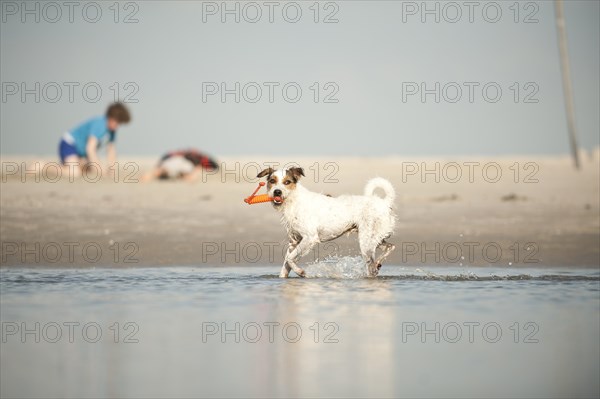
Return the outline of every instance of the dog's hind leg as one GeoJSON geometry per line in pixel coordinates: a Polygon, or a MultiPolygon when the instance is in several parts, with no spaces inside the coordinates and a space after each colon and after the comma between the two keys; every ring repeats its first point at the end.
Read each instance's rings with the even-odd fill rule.
{"type": "Polygon", "coordinates": [[[387,242],[384,240],[382,240],[378,247],[382,249],[382,254],[375,260],[375,264],[378,270],[381,268],[383,262],[395,248],[395,245],[387,242]]]}
{"type": "Polygon", "coordinates": [[[367,272],[369,277],[373,277],[377,276],[378,272],[377,264],[375,261],[375,252],[378,245],[376,240],[373,237],[371,225],[367,224],[358,226],[358,239],[362,257],[366,264],[367,272]]]}
{"type": "Polygon", "coordinates": [[[369,277],[376,277],[378,273],[378,270],[377,265],[374,259],[375,254],[375,250],[370,249],[366,251],[361,251],[362,256],[366,264],[367,269],[367,273],[369,277]]]}

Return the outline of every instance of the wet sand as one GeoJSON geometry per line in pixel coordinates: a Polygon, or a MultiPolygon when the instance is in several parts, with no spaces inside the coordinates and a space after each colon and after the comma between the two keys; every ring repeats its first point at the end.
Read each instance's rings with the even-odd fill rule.
{"type": "MultiPolygon", "coordinates": [[[[72,182],[66,177],[54,182],[55,175],[49,159],[3,157],[0,201],[2,266],[43,266],[62,267],[186,265],[281,265],[287,237],[278,215],[269,204],[247,205],[242,200],[256,188],[256,168],[270,162],[295,162],[305,168],[304,186],[333,196],[350,193],[361,194],[367,179],[377,176],[388,178],[397,189],[396,210],[398,221],[393,241],[398,247],[388,260],[389,265],[420,266],[451,265],[455,266],[600,267],[599,155],[584,155],[582,170],[576,171],[567,157],[450,158],[446,159],[408,158],[299,158],[275,159],[271,157],[225,158],[219,160],[222,167],[218,173],[207,173],[194,183],[161,181],[146,183],[135,182],[156,160],[120,157],[121,171],[117,181],[107,177],[92,183],[93,175],[72,182]],[[23,158],[32,170],[39,160],[40,175],[21,173],[23,158]]],[[[320,247],[304,258],[303,264],[331,254],[352,255],[359,253],[355,235],[320,247]]]]}

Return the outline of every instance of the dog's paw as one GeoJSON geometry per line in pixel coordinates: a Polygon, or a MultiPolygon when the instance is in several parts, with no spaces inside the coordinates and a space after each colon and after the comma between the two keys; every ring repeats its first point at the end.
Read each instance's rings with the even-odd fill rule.
{"type": "Polygon", "coordinates": [[[368,276],[371,277],[377,277],[380,267],[381,269],[381,264],[370,263],[367,270],[368,272],[368,276]]]}

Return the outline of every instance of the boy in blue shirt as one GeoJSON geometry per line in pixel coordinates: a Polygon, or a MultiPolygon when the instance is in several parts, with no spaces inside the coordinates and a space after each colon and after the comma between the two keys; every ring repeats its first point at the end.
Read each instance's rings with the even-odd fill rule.
{"type": "Polygon", "coordinates": [[[95,163],[99,165],[99,159],[96,150],[106,143],[108,163],[109,168],[113,165],[116,160],[115,138],[117,129],[119,125],[129,123],[131,118],[128,110],[124,104],[118,102],[110,105],[107,110],[105,115],[96,117],[90,119],[64,134],[59,145],[59,154],[65,172],[69,173],[71,170],[67,164],[75,164],[76,168],[72,168],[72,172],[75,176],[79,176],[86,163],[95,163]]]}

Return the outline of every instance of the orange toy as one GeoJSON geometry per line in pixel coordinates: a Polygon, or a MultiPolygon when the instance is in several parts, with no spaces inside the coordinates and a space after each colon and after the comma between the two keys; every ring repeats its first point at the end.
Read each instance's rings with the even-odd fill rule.
{"type": "Polygon", "coordinates": [[[281,201],[281,197],[271,197],[267,194],[256,195],[260,188],[264,186],[266,184],[263,182],[259,182],[259,185],[255,191],[248,197],[244,199],[244,202],[248,204],[254,204],[261,203],[270,202],[274,200],[281,201]]]}
{"type": "Polygon", "coordinates": [[[273,198],[268,196],[268,194],[260,194],[262,195],[258,195],[251,197],[249,197],[244,200],[247,204],[255,204],[260,203],[269,202],[273,200],[273,198]]]}

